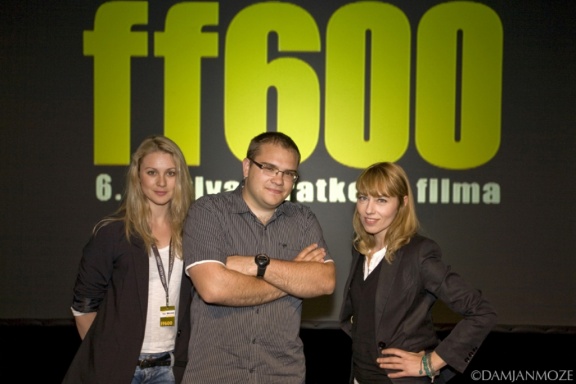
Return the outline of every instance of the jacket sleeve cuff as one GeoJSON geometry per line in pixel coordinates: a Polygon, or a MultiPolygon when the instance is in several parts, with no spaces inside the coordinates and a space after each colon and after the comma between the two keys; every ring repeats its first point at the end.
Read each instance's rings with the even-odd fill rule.
{"type": "Polygon", "coordinates": [[[73,313],[75,312],[84,313],[97,312],[98,309],[103,299],[98,299],[88,298],[82,297],[75,295],[73,300],[72,309],[73,313]]]}

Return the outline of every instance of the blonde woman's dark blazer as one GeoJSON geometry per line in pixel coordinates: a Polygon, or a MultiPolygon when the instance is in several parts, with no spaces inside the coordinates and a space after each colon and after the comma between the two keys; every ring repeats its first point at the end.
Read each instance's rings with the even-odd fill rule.
{"type": "MultiPolygon", "coordinates": [[[[444,369],[439,381],[447,380],[454,375],[453,368],[462,374],[480,346],[495,324],[497,318],[495,310],[482,295],[480,291],[471,287],[447,265],[441,261],[441,250],[437,243],[432,240],[416,234],[408,244],[399,249],[392,264],[382,261],[378,283],[375,302],[375,334],[374,345],[376,349],[380,342],[385,343],[385,348],[398,348],[413,352],[434,350],[446,361],[450,368],[444,369]],[[438,298],[453,311],[463,316],[444,340],[440,341],[437,337],[430,309],[438,298]]],[[[354,272],[358,266],[365,258],[353,249],[350,273],[344,289],[344,298],[340,315],[341,328],[350,336],[352,328],[351,319],[353,309],[349,292],[354,272]]]]}
{"type": "MultiPolygon", "coordinates": [[[[62,383],[81,384],[123,384],[130,383],[134,374],[144,338],[148,302],[149,270],[149,262],[156,262],[150,258],[142,240],[133,237],[129,243],[125,236],[124,225],[120,222],[113,222],[99,229],[85,247],[74,292],[76,301],[86,298],[103,299],[98,308],[96,317],[80,346],[62,383]]],[[[181,366],[173,367],[177,384],[181,380],[187,358],[187,348],[190,331],[190,316],[191,282],[184,272],[175,270],[173,274],[178,272],[182,274],[181,292],[179,303],[178,329],[174,354],[176,360],[181,366]]]]}

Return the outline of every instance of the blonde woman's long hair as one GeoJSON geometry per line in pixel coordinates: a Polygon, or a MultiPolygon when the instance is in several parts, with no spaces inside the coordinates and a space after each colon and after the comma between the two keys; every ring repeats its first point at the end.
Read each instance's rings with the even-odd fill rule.
{"type": "Polygon", "coordinates": [[[194,199],[191,176],[183,154],[177,144],[165,136],[154,135],[145,139],[131,157],[131,162],[126,173],[126,185],[121,205],[114,214],[101,220],[94,228],[94,234],[103,226],[114,221],[123,221],[125,225],[126,236],[129,242],[132,236],[140,237],[148,249],[156,243],[149,224],[151,213],[148,202],[141,188],[139,173],[142,159],[149,154],[156,152],[162,152],[171,155],[176,166],[177,176],[173,197],[169,204],[169,215],[172,237],[171,244],[177,257],[182,258],[182,236],[184,223],[188,210],[194,199]]]}
{"type": "MultiPolygon", "coordinates": [[[[386,233],[385,243],[387,247],[385,258],[389,264],[393,262],[397,250],[409,242],[419,229],[419,222],[416,215],[413,196],[408,177],[403,169],[397,164],[386,162],[381,162],[372,165],[363,171],[356,181],[357,194],[375,197],[385,196],[398,198],[400,202],[398,212],[386,233]],[[404,197],[408,197],[404,204],[404,197]]],[[[367,233],[363,227],[359,213],[356,208],[353,217],[354,240],[353,245],[358,252],[365,255],[376,246],[374,235],[367,233]]]]}

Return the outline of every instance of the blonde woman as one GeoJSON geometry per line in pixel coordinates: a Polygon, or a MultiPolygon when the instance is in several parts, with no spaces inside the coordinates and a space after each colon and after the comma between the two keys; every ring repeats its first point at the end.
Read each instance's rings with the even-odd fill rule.
{"type": "Polygon", "coordinates": [[[191,293],[191,282],[184,274],[182,255],[182,234],[184,219],[193,200],[192,180],[182,152],[172,140],[162,136],[152,136],[144,140],[133,155],[127,172],[126,187],[122,204],[114,214],[98,222],[88,243],[84,248],[75,285],[72,309],[79,334],[83,340],[62,383],[123,383],[171,384],[180,381],[187,358],[187,346],[189,335],[189,313],[191,293]]]}
{"type": "Polygon", "coordinates": [[[344,290],[345,294],[340,316],[342,329],[352,338],[352,374],[349,381],[361,384],[381,383],[443,383],[455,375],[454,371],[463,372],[496,322],[496,312],[478,290],[473,288],[441,261],[441,250],[436,242],[418,234],[419,226],[412,193],[407,175],[401,167],[395,164],[383,162],[372,165],[362,172],[357,181],[357,201],[353,219],[354,236],[351,269],[344,290]],[[432,307],[436,300],[441,300],[451,309],[461,315],[462,319],[445,339],[440,341],[436,334],[431,314],[432,307]]]}

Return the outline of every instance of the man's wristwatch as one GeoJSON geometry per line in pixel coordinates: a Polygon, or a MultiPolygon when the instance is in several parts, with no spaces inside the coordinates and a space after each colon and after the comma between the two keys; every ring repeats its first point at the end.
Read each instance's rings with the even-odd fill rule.
{"type": "Polygon", "coordinates": [[[261,253],[262,254],[257,254],[255,257],[255,263],[257,264],[258,268],[257,273],[257,277],[263,277],[265,273],[266,269],[270,262],[270,259],[268,255],[261,253]]]}

